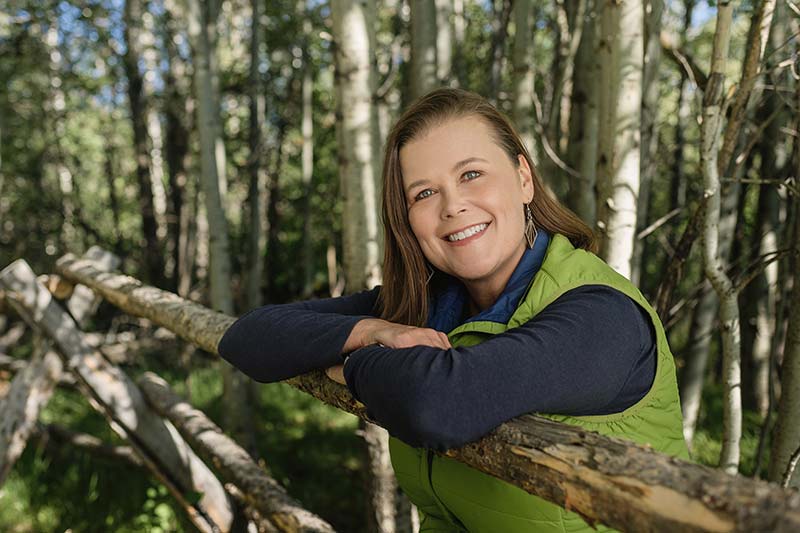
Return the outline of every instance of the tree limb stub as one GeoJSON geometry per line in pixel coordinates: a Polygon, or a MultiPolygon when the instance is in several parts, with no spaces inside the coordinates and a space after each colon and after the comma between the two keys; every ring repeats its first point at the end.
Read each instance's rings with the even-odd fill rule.
{"type": "Polygon", "coordinates": [[[171,421],[200,454],[220,472],[224,480],[234,483],[242,492],[248,504],[277,527],[280,532],[334,532],[333,528],[322,519],[305,509],[289,495],[279,483],[270,477],[254,462],[246,451],[228,436],[202,412],[194,408],[175,394],[164,380],[155,374],[147,372],[137,382],[151,405],[160,413],[171,421]]]}
{"type": "MultiPolygon", "coordinates": [[[[506,423],[479,441],[444,454],[580,514],[591,522],[601,522],[621,530],[663,532],[686,531],[758,531],[791,532],[800,531],[800,494],[765,482],[727,475],[721,471],[673,458],[629,442],[605,437],[578,427],[556,423],[533,415],[524,415],[506,423]]],[[[146,317],[214,353],[218,340],[233,320],[164,291],[146,286],[129,276],[99,273],[90,263],[67,256],[58,261],[58,270],[64,277],[85,284],[130,314],[148,313],[146,317]],[[197,323],[209,324],[210,330],[199,329],[192,320],[193,313],[197,313],[197,323]]],[[[351,397],[346,388],[331,381],[321,372],[314,372],[286,381],[324,402],[367,419],[365,408],[351,397]]]]}

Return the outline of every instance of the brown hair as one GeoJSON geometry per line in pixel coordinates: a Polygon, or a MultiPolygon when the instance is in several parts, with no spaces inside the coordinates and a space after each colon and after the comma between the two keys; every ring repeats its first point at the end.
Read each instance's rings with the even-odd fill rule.
{"type": "Polygon", "coordinates": [[[401,148],[414,139],[447,120],[469,116],[476,116],[490,126],[495,141],[518,166],[518,154],[522,154],[530,165],[535,193],[530,205],[535,225],[553,234],[558,233],[567,237],[575,247],[595,252],[595,240],[591,229],[573,213],[562,205],[547,192],[520,137],[508,119],[480,95],[459,89],[442,88],[433,91],[414,102],[400,117],[390,133],[386,143],[382,177],[383,185],[382,202],[385,243],[383,274],[383,284],[378,303],[381,317],[389,321],[416,326],[424,326],[428,317],[428,304],[432,283],[428,282],[432,267],[427,261],[410,227],[399,156],[401,148]]]}

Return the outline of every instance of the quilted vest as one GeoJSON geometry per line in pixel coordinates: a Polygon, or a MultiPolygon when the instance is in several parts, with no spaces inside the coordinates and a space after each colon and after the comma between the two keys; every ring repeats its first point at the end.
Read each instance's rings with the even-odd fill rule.
{"type": "MultiPolygon", "coordinates": [[[[565,292],[582,285],[606,285],[628,295],[649,314],[656,333],[657,353],[656,376],[650,389],[640,401],[620,413],[593,416],[541,415],[552,420],[579,426],[604,435],[626,439],[651,446],[655,450],[684,459],[689,458],[682,431],[682,420],[673,359],[662,325],[656,313],[633,284],[593,254],[573,247],[566,237],[555,234],[548,248],[543,263],[507,324],[484,321],[467,322],[447,334],[453,347],[476,345],[491,336],[526,323],[565,292]]],[[[420,533],[519,533],[585,533],[612,530],[599,524],[593,529],[576,514],[452,459],[434,454],[431,450],[414,448],[393,437],[390,441],[391,460],[399,484],[420,512],[420,533]]]]}

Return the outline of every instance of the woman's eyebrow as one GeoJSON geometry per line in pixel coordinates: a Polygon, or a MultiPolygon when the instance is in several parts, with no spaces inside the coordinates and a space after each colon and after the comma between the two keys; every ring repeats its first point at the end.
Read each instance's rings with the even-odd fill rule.
{"type": "MultiPolygon", "coordinates": [[[[472,163],[481,162],[488,163],[488,161],[482,158],[476,157],[471,157],[458,162],[452,168],[451,172],[456,172],[462,168],[472,163]]],[[[430,183],[430,180],[425,179],[421,179],[413,182],[408,185],[404,190],[408,191],[414,188],[414,187],[430,183]]]]}
{"type": "Polygon", "coordinates": [[[455,172],[464,167],[472,163],[477,162],[481,162],[488,163],[488,161],[482,158],[476,157],[471,157],[458,162],[454,165],[451,172],[455,172]]]}

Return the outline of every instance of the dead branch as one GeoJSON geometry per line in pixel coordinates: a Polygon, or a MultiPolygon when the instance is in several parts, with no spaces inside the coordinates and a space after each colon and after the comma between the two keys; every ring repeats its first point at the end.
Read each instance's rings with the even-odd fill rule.
{"type": "Polygon", "coordinates": [[[223,481],[231,482],[242,489],[246,502],[277,527],[280,532],[332,532],[333,528],[322,519],[300,506],[279,483],[267,475],[251,458],[248,453],[199,410],[195,409],[172,392],[167,383],[155,374],[148,372],[138,380],[138,384],[150,404],[163,416],[170,420],[201,455],[220,472],[223,481]]]}

